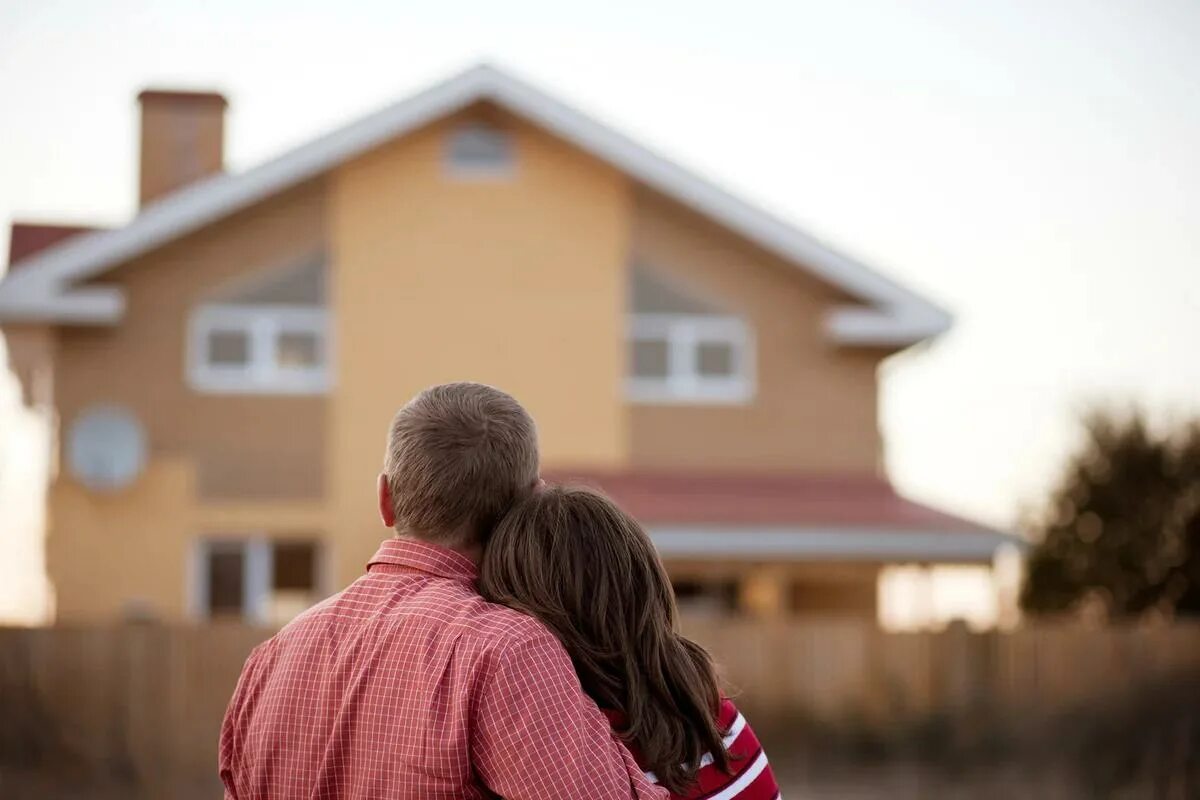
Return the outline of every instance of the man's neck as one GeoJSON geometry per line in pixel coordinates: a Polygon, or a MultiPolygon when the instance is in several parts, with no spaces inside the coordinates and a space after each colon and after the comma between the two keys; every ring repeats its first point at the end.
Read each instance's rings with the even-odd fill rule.
{"type": "Polygon", "coordinates": [[[482,559],[482,546],[477,543],[468,546],[450,544],[431,537],[415,535],[409,532],[399,532],[395,532],[395,538],[407,541],[420,542],[426,544],[432,544],[452,551],[465,557],[477,565],[482,559]]]}

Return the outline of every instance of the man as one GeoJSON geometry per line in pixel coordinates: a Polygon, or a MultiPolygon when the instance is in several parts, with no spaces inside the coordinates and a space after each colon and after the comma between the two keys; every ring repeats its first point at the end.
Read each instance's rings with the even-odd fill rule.
{"type": "Polygon", "coordinates": [[[222,726],[219,762],[227,798],[378,798],[422,800],[474,800],[498,795],[512,800],[658,800],[666,795],[648,783],[593,702],[583,694],[569,658],[555,637],[534,619],[484,601],[475,592],[476,564],[491,528],[512,504],[534,490],[539,480],[535,424],[511,396],[481,384],[457,383],[429,388],[400,410],[393,421],[378,491],[380,515],[396,535],[383,543],[362,576],[341,593],[309,610],[253,651],[247,661],[222,726]]]}

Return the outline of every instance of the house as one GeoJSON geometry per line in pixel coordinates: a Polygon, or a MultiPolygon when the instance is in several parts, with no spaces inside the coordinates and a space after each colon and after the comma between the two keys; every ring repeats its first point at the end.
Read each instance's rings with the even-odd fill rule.
{"type": "Polygon", "coordinates": [[[223,172],[224,98],[210,93],[148,91],[141,94],[140,211],[126,226],[106,231],[18,223],[13,229],[11,266],[0,286],[0,322],[28,403],[56,412],[58,464],[48,495],[48,566],[60,622],[120,617],[281,619],[355,578],[382,536],[372,495],[389,418],[407,398],[432,383],[468,378],[502,386],[526,404],[539,422],[545,471],[603,486],[648,525],[686,604],[769,614],[804,612],[874,614],[878,571],[889,563],[987,563],[1006,536],[899,497],[882,474],[876,372],[883,358],[945,332],[950,318],[932,303],[501,70],[481,65],[239,175],[223,172]]]}

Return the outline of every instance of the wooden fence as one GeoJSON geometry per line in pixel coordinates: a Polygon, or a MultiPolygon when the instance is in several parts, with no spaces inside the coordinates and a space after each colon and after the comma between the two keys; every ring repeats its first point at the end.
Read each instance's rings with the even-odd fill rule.
{"type": "Polygon", "coordinates": [[[783,714],[838,723],[848,718],[887,725],[910,718],[984,710],[1005,714],[1044,713],[1068,709],[1168,675],[1200,669],[1200,623],[1152,627],[1083,628],[1077,625],[1030,626],[1011,632],[972,633],[962,626],[935,633],[888,633],[856,621],[783,621],[775,623],[733,619],[684,621],[685,633],[712,650],[733,690],[741,692],[741,706],[766,715],[783,714]]]}
{"type": "MultiPolygon", "coordinates": [[[[741,691],[741,705],[757,719],[857,719],[885,725],[907,718],[942,712],[1044,712],[1071,707],[1177,671],[1200,669],[1200,626],[1097,629],[1073,627],[1036,627],[1009,633],[973,634],[961,629],[929,634],[884,634],[868,623],[812,620],[770,623],[733,619],[688,619],[685,632],[712,649],[732,685],[741,691]]],[[[170,794],[183,796],[180,785],[213,786],[216,743],[221,717],[245,656],[270,631],[233,625],[191,626],[132,625],[103,628],[0,629],[0,760],[29,764],[67,764],[133,779],[147,787],[172,787],[170,794]]]]}

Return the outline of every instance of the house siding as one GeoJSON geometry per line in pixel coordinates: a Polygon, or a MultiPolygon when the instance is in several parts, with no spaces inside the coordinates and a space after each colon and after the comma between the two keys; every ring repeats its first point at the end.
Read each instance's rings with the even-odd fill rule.
{"type": "Polygon", "coordinates": [[[194,463],[199,499],[314,499],[323,495],[325,444],[324,396],[227,395],[199,393],[188,385],[185,356],[189,314],[193,308],[226,282],[258,271],[294,264],[325,247],[324,189],[320,183],[311,183],[215,224],[104,275],[103,282],[119,284],[126,294],[126,312],[120,324],[110,328],[64,328],[59,331],[54,390],[64,432],[81,411],[96,403],[118,403],[133,412],[146,428],[152,457],[186,457],[194,463]]]}
{"type": "Polygon", "coordinates": [[[830,308],[851,301],[802,270],[762,250],[661,195],[641,190],[634,201],[633,261],[675,281],[751,323],[756,344],[756,391],[751,401],[743,405],[635,404],[630,413],[630,460],[634,467],[656,469],[735,469],[875,473],[881,457],[876,398],[877,367],[883,352],[835,346],[824,331],[823,321],[830,308]]]}
{"type": "Polygon", "coordinates": [[[537,421],[545,465],[582,464],[619,467],[629,462],[628,409],[622,400],[624,299],[632,200],[627,180],[616,171],[547,134],[489,106],[478,106],[389,144],[336,170],[331,177],[332,294],[335,304],[338,389],[329,406],[330,458],[328,463],[339,541],[346,543],[337,571],[344,581],[356,575],[383,533],[374,510],[374,478],[380,467],[388,423],[400,405],[429,384],[466,379],[491,383],[517,396],[537,421]],[[517,161],[510,177],[462,181],[447,174],[442,161],[446,133],[462,123],[482,119],[511,132],[517,161]]]}
{"type": "Polygon", "coordinates": [[[282,513],[319,504],[324,492],[326,398],[318,396],[252,396],[200,394],[187,385],[185,348],[189,310],[225,282],[254,271],[285,265],[325,246],[324,186],[314,183],[300,187],[106,273],[102,281],[122,286],[128,307],[120,324],[111,328],[61,328],[57,333],[54,360],[54,390],[64,445],[72,422],[90,405],[116,403],[130,410],[146,429],[149,459],[146,470],[133,485],[117,492],[97,493],[78,485],[66,467],[59,472],[48,496],[47,568],[54,588],[58,621],[105,619],[136,611],[175,620],[185,615],[191,586],[190,555],[199,536],[320,535],[321,515],[282,513]]]}

